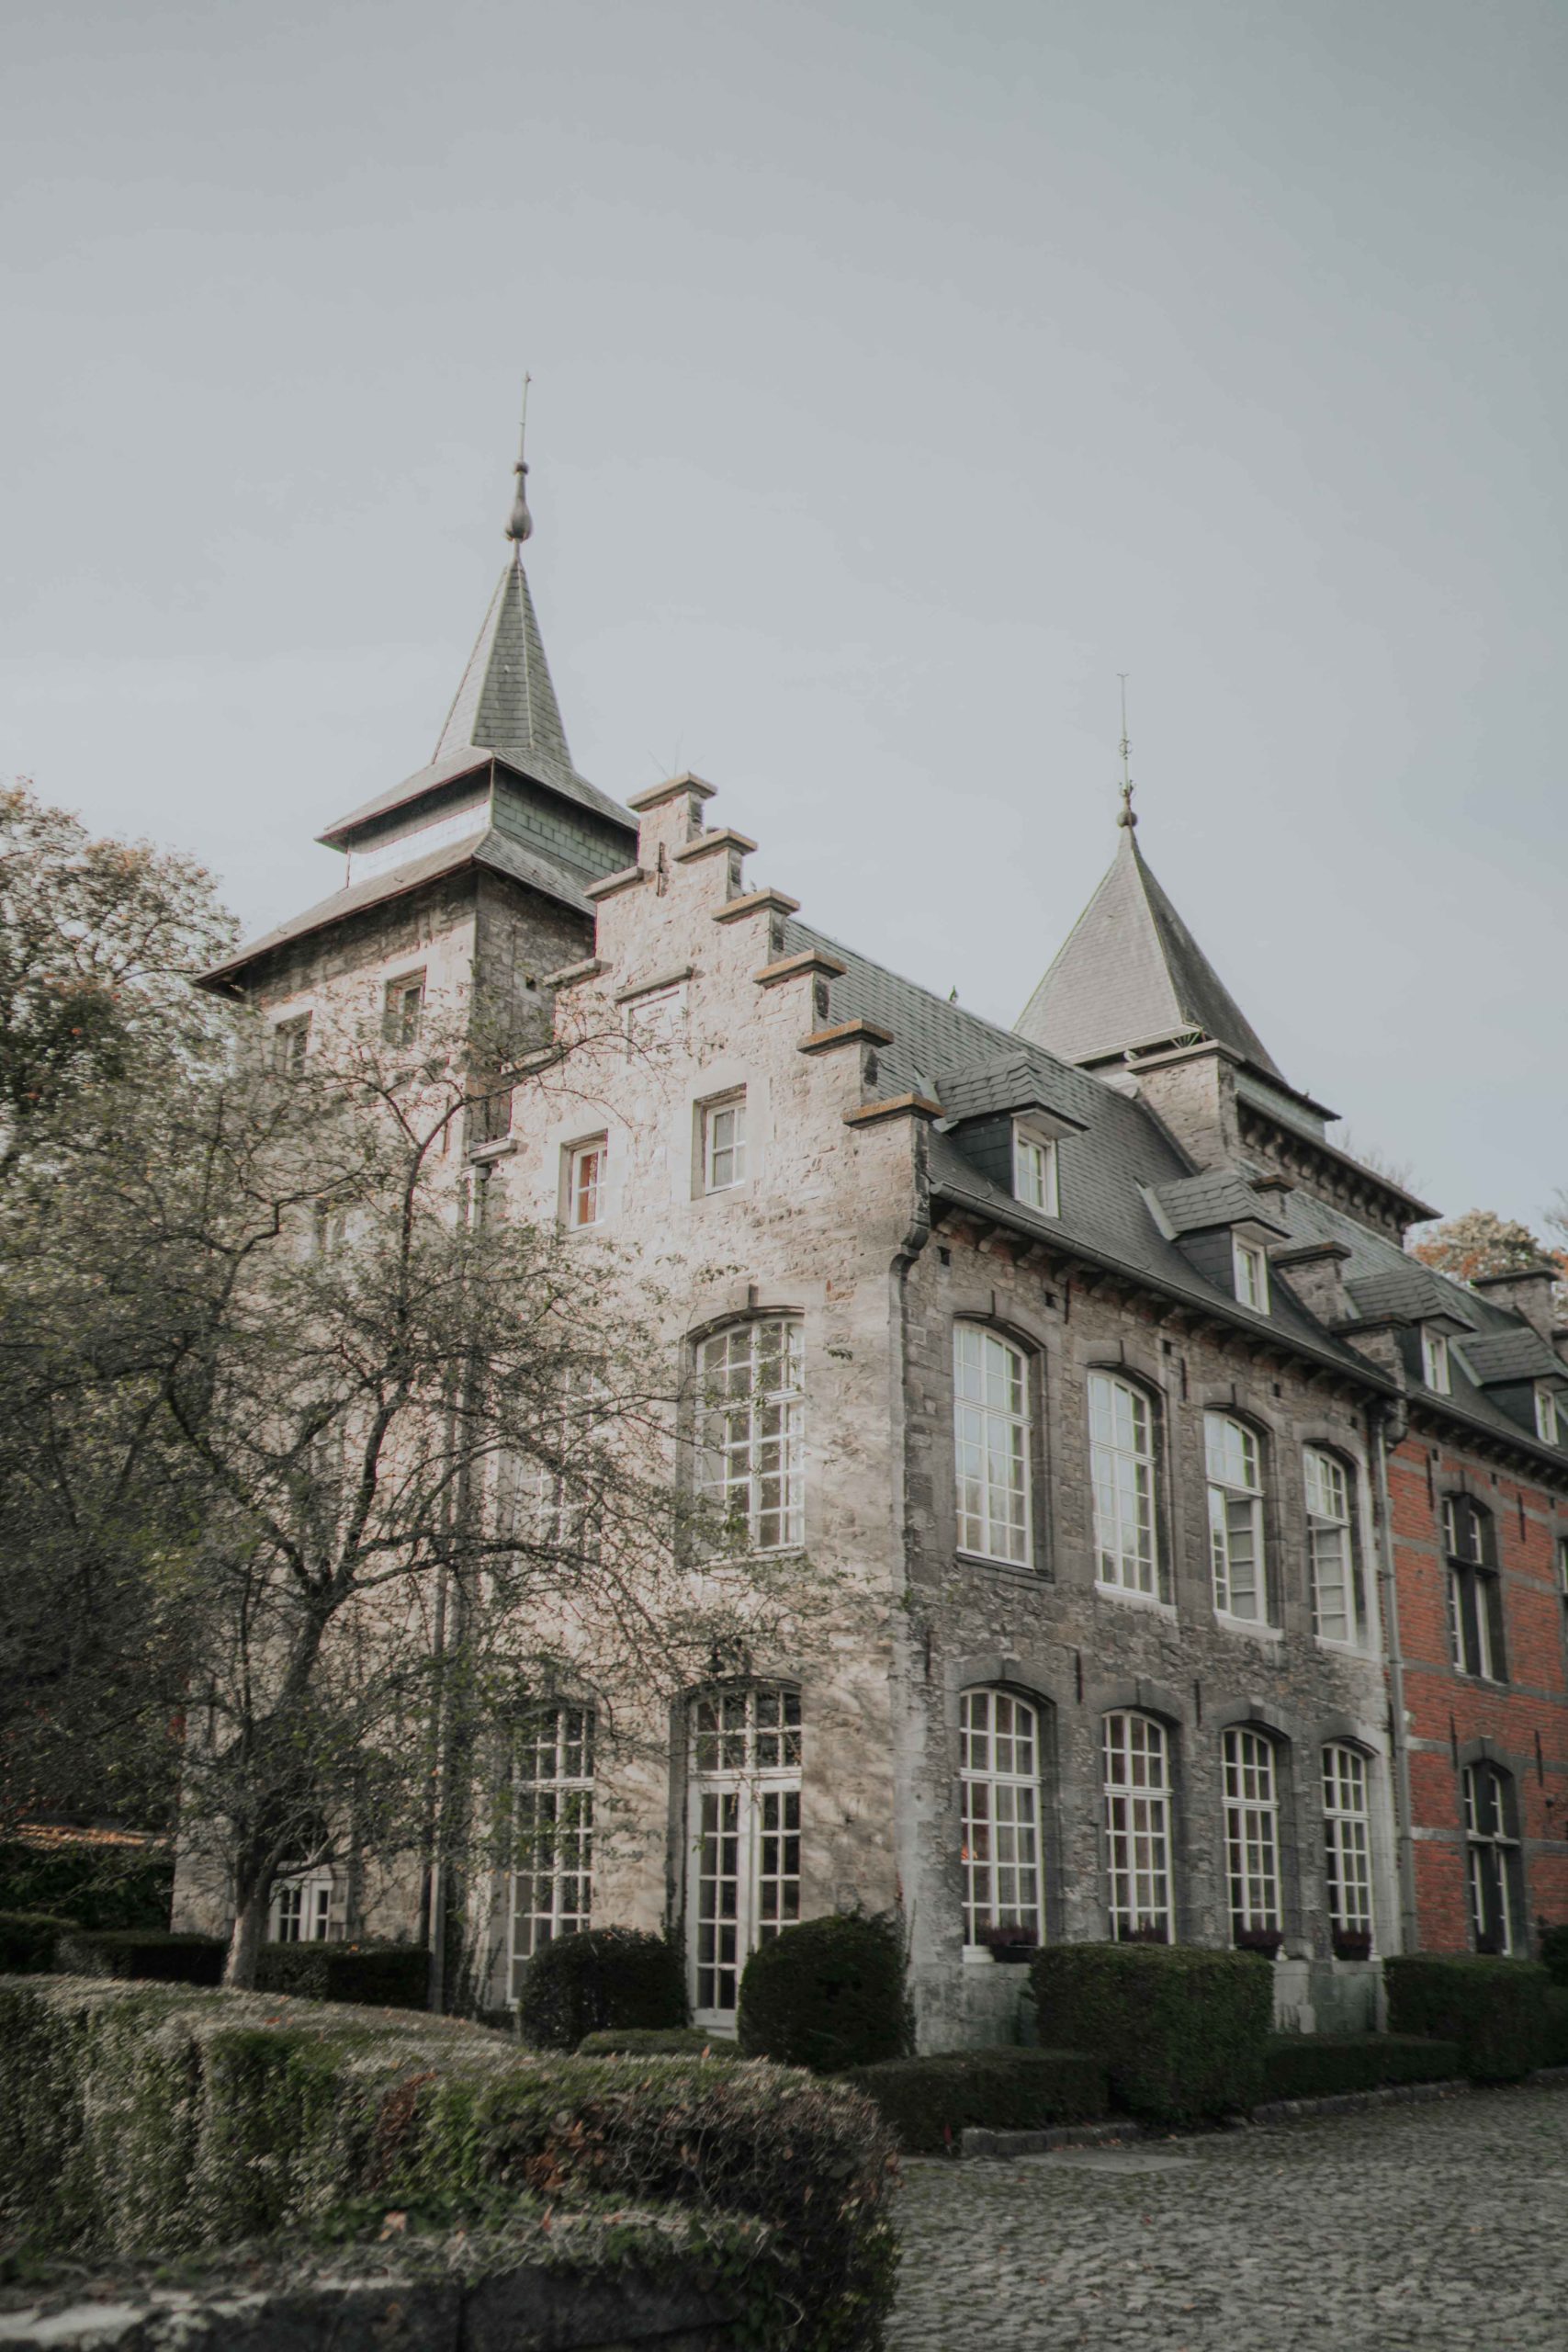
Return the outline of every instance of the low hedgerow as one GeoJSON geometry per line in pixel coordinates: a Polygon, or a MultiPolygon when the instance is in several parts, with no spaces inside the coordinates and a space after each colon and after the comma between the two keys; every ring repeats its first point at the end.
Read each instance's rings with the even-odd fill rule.
{"type": "Polygon", "coordinates": [[[1413,1954],[1390,1957],[1383,1964],[1390,2031],[1449,2040],[1461,2046],[1462,2072],[1479,2083],[1519,2080],[1539,2064],[1547,2029],[1547,1996],[1551,1984],[1547,1970],[1538,1962],[1489,1957],[1413,1954]]]}
{"type": "Polygon", "coordinates": [[[965,2127],[1030,2131],[1103,2118],[1109,2106],[1106,2069],[1099,2059],[1079,2053],[1022,2047],[994,2047],[892,2060],[851,2069],[841,2077],[872,2099],[907,2154],[938,2153],[956,2143],[965,2127]]]}
{"type": "Polygon", "coordinates": [[[1456,2043],[1400,2034],[1353,2036],[1296,2035],[1270,2037],[1265,2054],[1263,2098],[1269,2101],[1336,2096],[1393,2085],[1452,2080],[1463,2075],[1461,2054],[1456,2043]]]}
{"type": "Polygon", "coordinates": [[[95,1929],[137,1928],[161,1933],[168,1928],[174,1877],[173,1853],[158,1849],[73,1842],[67,1835],[35,1843],[23,1838],[0,1840],[0,1911],[51,1914],[95,1929]]]}
{"type": "Polygon", "coordinates": [[[74,1922],[40,1913],[0,1912],[0,1973],[28,1973],[51,1970],[54,1966],[56,1947],[61,1937],[74,1930],[74,1922]]]}
{"type": "Polygon", "coordinates": [[[896,1926],[890,1919],[842,1913],[792,1925],[752,1953],[745,1967],[739,1990],[737,2031],[741,2053],[832,2074],[905,2055],[912,2039],[902,1947],[896,1926]]]}
{"type": "Polygon", "coordinates": [[[203,1935],[128,1929],[102,1931],[73,1928],[59,1939],[55,1964],[73,1973],[99,1978],[138,1979],[172,1984],[216,1985],[220,1982],[227,1951],[225,1939],[203,1935]]]}
{"type": "Polygon", "coordinates": [[[571,2052],[589,2032],[684,2027],[688,2013],[683,1971],[677,1951],[662,1936],[611,1926],[554,1939],[534,1954],[526,1965],[518,2009],[519,2029],[525,2041],[539,2048],[571,2052]]]}
{"type": "Polygon", "coordinates": [[[1556,1985],[1568,1985],[1568,1922],[1543,1926],[1540,1939],[1540,1957],[1556,1985]]]}
{"type": "Polygon", "coordinates": [[[852,2089],[767,2066],[529,2056],[498,2035],[455,2019],[328,2007],[256,1994],[38,1977],[0,1984],[0,2197],[17,2217],[25,2244],[80,2256],[175,2256],[292,2233],[378,2226],[388,2209],[483,2219],[518,2194],[542,2199],[562,2213],[633,2204],[755,2229],[759,2254],[744,2286],[749,2343],[792,2352],[856,2352],[879,2344],[897,2259],[889,2207],[897,2157],[873,2107],[852,2089]]]}
{"type": "Polygon", "coordinates": [[[389,1944],[356,1944],[315,1941],[265,1944],[258,1956],[255,1983],[258,1990],[288,1994],[306,1998],[423,2010],[427,2006],[429,1957],[423,1947],[389,1944]]]}
{"type": "Polygon", "coordinates": [[[735,2058],[737,2053],[734,2042],[690,2027],[661,2029],[620,2029],[590,2033],[579,2043],[576,2055],[587,2057],[705,2056],[735,2058]]]}
{"type": "Polygon", "coordinates": [[[1540,2066],[1568,2066],[1568,1986],[1554,1983],[1549,1986],[1545,1996],[1542,2034],[1535,2063],[1540,2066]]]}
{"type": "Polygon", "coordinates": [[[1091,2052],[1106,2064],[1114,2100],[1134,2116],[1157,2123],[1183,2125],[1252,2108],[1261,2098],[1264,2055],[1272,2018],[1272,1970],[1267,1961],[1252,1953],[1129,1942],[1051,1946],[1035,1956],[1032,1971],[1041,2038],[1056,2048],[1091,2052]]]}

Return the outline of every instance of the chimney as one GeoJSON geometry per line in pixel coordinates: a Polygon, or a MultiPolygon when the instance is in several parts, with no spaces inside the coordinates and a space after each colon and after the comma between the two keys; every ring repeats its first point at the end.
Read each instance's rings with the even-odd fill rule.
{"type": "Polygon", "coordinates": [[[1472,1277],[1472,1287],[1495,1304],[1522,1317],[1551,1345],[1554,1345],[1554,1329],[1559,1320],[1555,1294],[1563,1278],[1560,1269],[1550,1261],[1540,1261],[1530,1266],[1507,1272],[1472,1277]]]}

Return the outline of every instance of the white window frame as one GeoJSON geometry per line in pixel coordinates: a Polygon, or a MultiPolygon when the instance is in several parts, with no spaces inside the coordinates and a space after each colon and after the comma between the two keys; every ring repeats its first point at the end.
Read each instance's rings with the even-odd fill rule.
{"type": "Polygon", "coordinates": [[[1433,1393],[1445,1396],[1451,1394],[1451,1373],[1448,1336],[1425,1324],[1420,1329],[1423,1384],[1433,1393]]]}
{"type": "Polygon", "coordinates": [[[960,1698],[960,1752],[964,1940],[966,1951],[986,1950],[988,1930],[1022,1927],[1035,1945],[1044,1940],[1041,1784],[1042,1724],[1039,1708],[1010,1692],[987,1687],[964,1690],[960,1698]]]}
{"type": "Polygon", "coordinates": [[[1107,1714],[1102,1724],[1101,1762],[1107,1846],[1108,1915],[1111,1939],[1174,1941],[1171,1745],[1166,1725],[1137,1711],[1119,1710],[1107,1714]]]}
{"type": "Polygon", "coordinates": [[[747,1174],[747,1102],[745,1090],[739,1088],[699,1105],[700,1192],[706,1197],[743,1187],[747,1174]]]}
{"type": "Polygon", "coordinates": [[[1534,1396],[1537,1434],[1547,1445],[1557,1446],[1561,1442],[1558,1405],[1554,1393],[1543,1383],[1537,1383],[1534,1396]]]}
{"type": "Polygon", "coordinates": [[[1339,1934],[1375,1936],[1371,1805],[1371,1770],[1370,1759],[1362,1750],[1345,1742],[1330,1742],[1322,1750],[1326,1902],[1331,1929],[1339,1934]]]}
{"type": "Polygon", "coordinates": [[[1211,1564],[1216,1612],[1235,1622],[1264,1625],[1269,1623],[1262,1444],[1257,1431],[1238,1418],[1213,1409],[1203,1417],[1211,1564]],[[1238,1587],[1238,1568],[1251,1577],[1250,1589],[1238,1587]]]}
{"type": "Polygon", "coordinates": [[[1500,1768],[1483,1760],[1464,1766],[1461,1780],[1472,1937],[1478,1951],[1490,1932],[1485,1926],[1489,1894],[1495,1894],[1499,1956],[1511,1956],[1520,1948],[1523,1904],[1521,1840],[1508,1824],[1517,1802],[1517,1782],[1500,1768]],[[1482,1803],[1482,1791],[1489,1792],[1490,1803],[1482,1803]]]}
{"type": "Polygon", "coordinates": [[[563,1936],[587,1931],[592,1923],[594,1791],[594,1718],[592,1707],[564,1703],[535,1710],[519,1728],[513,1767],[513,1842],[510,1922],[510,1981],[512,2000],[519,1999],[528,1961],[547,1944],[563,1936]]]}
{"type": "Polygon", "coordinates": [[[387,980],[384,992],[384,1035],[387,1041],[399,1049],[410,1049],[418,1043],[422,1033],[427,975],[421,968],[387,980]]]}
{"type": "Polygon", "coordinates": [[[604,1220],[608,1159],[606,1136],[603,1133],[568,1147],[566,1154],[565,1188],[565,1223],[569,1232],[588,1231],[604,1220]]]}
{"type": "Polygon", "coordinates": [[[1223,1756],[1227,1869],[1232,1939],[1244,1932],[1279,1933],[1283,1929],[1280,1841],[1279,1758],[1275,1740],[1247,1726],[1235,1726],[1224,1733],[1223,1756]]]}
{"type": "Polygon", "coordinates": [[[979,1323],[960,1320],[953,1328],[953,1414],[958,1551],[966,1555],[1014,1566],[1028,1566],[1032,1560],[1032,1418],[1030,1391],[1032,1367],[1025,1351],[979,1323]]]}
{"type": "Polygon", "coordinates": [[[1367,1645],[1369,1619],[1357,1521],[1359,1496],[1354,1471],[1342,1458],[1323,1447],[1303,1448],[1303,1476],[1309,1577],[1314,1635],[1319,1641],[1362,1649],[1367,1645]],[[1331,1611],[1328,1599],[1337,1592],[1337,1606],[1331,1611]]]}
{"type": "Polygon", "coordinates": [[[802,1741],[800,1694],[787,1686],[760,1685],[701,1693],[688,1710],[688,1984],[694,2023],[705,2030],[733,2033],[741,1973],[752,1951],[800,1917],[802,1741]]]}
{"type": "Polygon", "coordinates": [[[722,1516],[729,1533],[744,1538],[739,1548],[746,1555],[797,1550],[805,1541],[804,1333],[799,1317],[759,1317],[723,1327],[698,1344],[697,1487],[701,1498],[722,1516]]]}
{"type": "Polygon", "coordinates": [[[1060,1188],[1058,1146],[1055,1138],[1041,1136],[1015,1120],[1012,1130],[1012,1152],[1013,1194],[1020,1202],[1052,1218],[1060,1215],[1060,1188]]]}
{"type": "Polygon", "coordinates": [[[1269,1284],[1267,1255],[1261,1245],[1233,1234],[1233,1281],[1236,1300],[1261,1314],[1269,1313],[1269,1284]]]}
{"type": "Polygon", "coordinates": [[[1097,1583],[1103,1589],[1158,1600],[1163,1598],[1156,1488],[1156,1406],[1144,1387],[1108,1372],[1091,1371],[1088,1383],[1090,1479],[1097,1583]]]}
{"type": "Polygon", "coordinates": [[[323,1866],[312,1870],[281,1874],[275,1883],[271,1899],[268,1929],[269,1939],[276,1942],[304,1943],[329,1941],[334,1878],[331,1867],[323,1866]]]}
{"type": "Polygon", "coordinates": [[[272,1028],[271,1038],[274,1069],[278,1076],[293,1079],[302,1074],[309,1051],[312,1023],[312,1013],[306,1012],[279,1020],[272,1028]]]}
{"type": "Polygon", "coordinates": [[[1495,1515],[1465,1496],[1445,1496],[1441,1514],[1447,1611],[1452,1657],[1458,1672],[1498,1684],[1506,1680],[1506,1642],[1499,1644],[1503,1606],[1501,1579],[1495,1564],[1495,1515]],[[1473,1543],[1460,1544],[1461,1526],[1473,1532],[1473,1543]]]}

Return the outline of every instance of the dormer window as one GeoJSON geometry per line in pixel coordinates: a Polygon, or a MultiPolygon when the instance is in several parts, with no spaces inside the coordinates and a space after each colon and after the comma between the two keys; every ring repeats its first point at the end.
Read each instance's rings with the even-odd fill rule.
{"type": "Polygon", "coordinates": [[[1057,1146],[1055,1139],[1042,1137],[1015,1122],[1013,1129],[1013,1193],[1020,1202],[1049,1216],[1059,1216],[1059,1188],[1057,1146]]]}
{"type": "Polygon", "coordinates": [[[1265,1251],[1258,1244],[1235,1237],[1233,1240],[1233,1266],[1235,1295],[1238,1301],[1261,1314],[1269,1313],[1269,1303],[1268,1264],[1265,1251]]]}
{"type": "Polygon", "coordinates": [[[1537,1384],[1534,1393],[1537,1433],[1544,1443],[1554,1446],[1561,1442],[1560,1426],[1556,1398],[1552,1391],[1542,1384],[1537,1384]]]}
{"type": "Polygon", "coordinates": [[[1449,1343],[1446,1336],[1429,1326],[1422,1326],[1421,1332],[1422,1375],[1425,1385],[1434,1393],[1446,1396],[1450,1393],[1450,1370],[1449,1343]]]}

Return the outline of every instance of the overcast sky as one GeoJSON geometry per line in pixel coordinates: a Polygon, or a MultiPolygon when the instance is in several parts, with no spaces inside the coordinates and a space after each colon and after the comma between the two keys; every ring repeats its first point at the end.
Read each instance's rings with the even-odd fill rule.
{"type": "Polygon", "coordinates": [[[0,506],[0,764],[94,823],[193,848],[253,931],[325,895],[342,869],[312,835],[427,759],[502,558],[519,375],[533,370],[530,571],[577,764],[618,797],[687,765],[720,787],[712,815],[761,839],[753,873],[800,898],[807,920],[1003,1022],[1013,1019],[1113,852],[1118,672],[1129,672],[1141,845],[1279,1063],[1450,1213],[1481,1203],[1536,1219],[1568,1176],[1564,1105],[1564,252],[1568,250],[1568,14],[1558,0],[839,0],[839,5],[345,0],[12,0],[0,96],[3,497],[0,506]]]}

